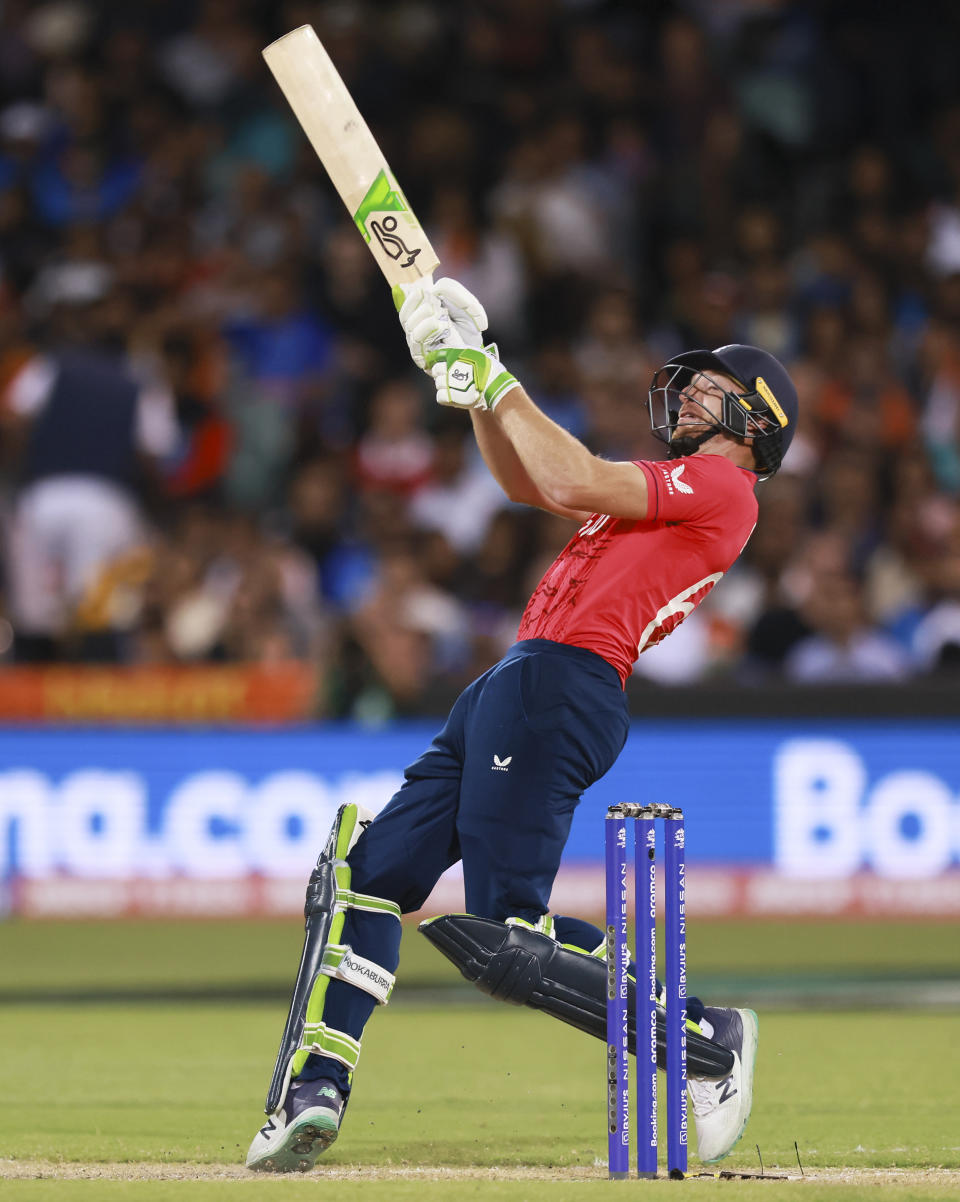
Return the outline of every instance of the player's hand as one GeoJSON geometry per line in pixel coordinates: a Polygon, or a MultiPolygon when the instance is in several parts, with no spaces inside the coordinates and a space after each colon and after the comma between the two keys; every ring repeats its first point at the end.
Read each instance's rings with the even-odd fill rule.
{"type": "Polygon", "coordinates": [[[484,342],[483,335],[488,326],[487,314],[481,302],[459,282],[445,276],[432,285],[432,291],[435,296],[439,297],[455,329],[466,347],[483,350],[484,342]]]}
{"type": "Polygon", "coordinates": [[[393,296],[411,355],[416,365],[424,371],[428,371],[426,359],[429,352],[442,348],[463,347],[467,345],[458,332],[440,297],[435,294],[432,284],[426,281],[418,281],[414,284],[393,286],[393,296]]]}
{"type": "Polygon", "coordinates": [[[459,282],[450,278],[443,278],[434,284],[426,279],[407,285],[395,285],[393,296],[413,361],[423,370],[427,370],[425,360],[428,352],[445,347],[468,347],[483,349],[483,333],[487,327],[487,316],[482,304],[459,282]]]}
{"type": "Polygon", "coordinates": [[[518,385],[517,380],[498,359],[496,346],[492,344],[488,348],[458,347],[442,348],[429,352],[426,357],[427,366],[434,380],[438,404],[462,408],[478,408],[492,411],[503,396],[518,385]]]}

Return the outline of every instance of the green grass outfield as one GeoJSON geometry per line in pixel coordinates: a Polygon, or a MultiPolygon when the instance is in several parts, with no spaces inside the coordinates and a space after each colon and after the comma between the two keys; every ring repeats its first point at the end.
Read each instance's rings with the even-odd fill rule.
{"type": "Polygon", "coordinates": [[[881,1189],[885,1198],[960,1198],[960,1022],[955,1008],[935,1003],[960,987],[960,937],[954,925],[840,924],[697,924],[690,936],[691,983],[711,1000],[750,1003],[761,1013],[761,1038],[753,1116],[743,1141],[724,1166],[758,1173],[757,1144],[767,1173],[788,1173],[790,1181],[606,1182],[602,1045],[538,1014],[492,1003],[460,983],[452,969],[412,929],[407,931],[396,998],[368,1027],[353,1100],[340,1140],[308,1179],[245,1175],[240,1163],[257,1125],[301,939],[296,924],[21,924],[0,924],[0,1199],[316,1198],[318,1190],[336,1191],[337,1199],[570,1199],[618,1192],[750,1197],[860,1198],[881,1189]],[[928,1004],[895,1006],[913,986],[928,1004]],[[800,1180],[793,1143],[798,1143],[806,1176],[800,1180]]]}

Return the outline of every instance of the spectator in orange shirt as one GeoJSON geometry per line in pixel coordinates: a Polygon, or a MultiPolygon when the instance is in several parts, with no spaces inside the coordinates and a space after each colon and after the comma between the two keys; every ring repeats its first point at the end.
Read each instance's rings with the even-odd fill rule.
{"type": "Polygon", "coordinates": [[[908,392],[897,379],[889,359],[886,340],[873,336],[861,336],[852,340],[841,372],[826,379],[814,401],[814,413],[825,443],[831,446],[846,440],[861,444],[866,440],[879,449],[892,451],[912,441],[916,430],[916,415],[908,392]]]}

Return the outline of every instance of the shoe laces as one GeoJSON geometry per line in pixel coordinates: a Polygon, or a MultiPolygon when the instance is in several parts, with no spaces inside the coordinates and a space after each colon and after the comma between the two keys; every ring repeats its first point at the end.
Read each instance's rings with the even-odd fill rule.
{"type": "Polygon", "coordinates": [[[705,1078],[689,1077],[688,1082],[688,1091],[691,1103],[696,1117],[702,1119],[707,1117],[719,1108],[719,1100],[722,1090],[723,1080],[715,1080],[711,1078],[705,1078]]]}

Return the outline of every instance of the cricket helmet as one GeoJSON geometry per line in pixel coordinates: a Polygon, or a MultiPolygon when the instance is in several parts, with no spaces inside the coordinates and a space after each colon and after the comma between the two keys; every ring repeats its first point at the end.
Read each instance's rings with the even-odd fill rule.
{"type": "Polygon", "coordinates": [[[648,409],[653,433],[671,447],[671,457],[691,453],[721,430],[739,440],[751,438],[755,469],[763,480],[777,471],[793,437],[798,418],[798,401],[796,389],[785,368],[772,354],[759,348],[741,344],[731,344],[712,350],[693,350],[675,356],[655,374],[648,395],[648,409]],[[700,373],[718,372],[731,377],[737,382],[738,392],[723,389],[722,410],[719,418],[704,409],[713,428],[696,436],[676,436],[680,408],[685,399],[684,392],[700,373]]]}

